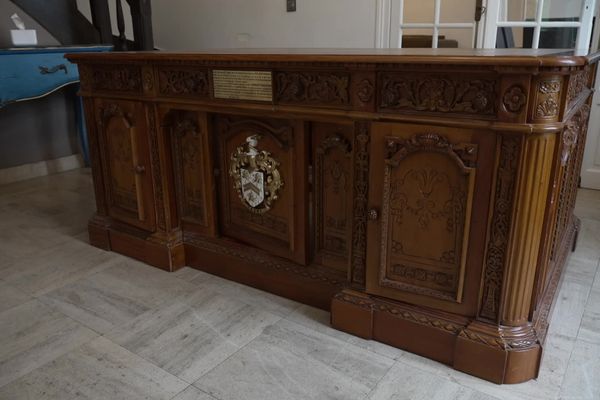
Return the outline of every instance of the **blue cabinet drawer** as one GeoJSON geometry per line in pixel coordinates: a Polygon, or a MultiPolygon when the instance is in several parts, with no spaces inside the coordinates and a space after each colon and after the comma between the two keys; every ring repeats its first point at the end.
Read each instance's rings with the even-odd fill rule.
{"type": "Polygon", "coordinates": [[[80,51],[109,51],[111,46],[98,46],[92,47],[44,49],[18,50],[0,51],[0,107],[11,102],[44,95],[65,85],[79,80],[78,67],[64,58],[64,54],[80,51]]]}

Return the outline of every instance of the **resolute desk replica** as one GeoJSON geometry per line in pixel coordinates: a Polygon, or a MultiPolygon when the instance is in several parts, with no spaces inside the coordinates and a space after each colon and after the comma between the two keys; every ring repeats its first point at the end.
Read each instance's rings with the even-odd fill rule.
{"type": "Polygon", "coordinates": [[[590,105],[596,57],[552,50],[246,50],[241,51],[72,54],[66,57],[78,64],[88,127],[97,212],[89,224],[90,242],[170,271],[186,265],[331,311],[332,326],[361,337],[373,339],[443,362],[457,369],[497,383],[518,383],[537,377],[551,309],[566,259],[576,240],[579,223],[573,213],[590,105]]]}

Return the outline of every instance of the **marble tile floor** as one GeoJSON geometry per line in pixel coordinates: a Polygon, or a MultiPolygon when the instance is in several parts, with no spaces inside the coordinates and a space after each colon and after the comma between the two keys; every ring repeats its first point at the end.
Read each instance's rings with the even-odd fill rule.
{"type": "Polygon", "coordinates": [[[282,400],[289,399],[456,400],[553,399],[576,400],[600,400],[600,192],[581,189],[576,212],[584,220],[578,248],[569,261],[555,308],[539,378],[523,384],[500,386],[463,374],[436,362],[376,342],[363,340],[330,328],[326,312],[188,268],[170,274],[116,254],[96,249],[87,243],[86,222],[94,208],[90,171],[83,169],[0,187],[0,400],[138,399],[185,400],[282,400]]]}

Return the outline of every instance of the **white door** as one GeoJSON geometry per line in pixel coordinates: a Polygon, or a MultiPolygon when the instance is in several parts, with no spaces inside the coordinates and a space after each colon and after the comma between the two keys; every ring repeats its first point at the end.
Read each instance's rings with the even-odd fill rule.
{"type": "MultiPolygon", "coordinates": [[[[581,186],[585,188],[600,190],[600,96],[599,92],[600,88],[600,76],[598,75],[595,85],[595,91],[593,97],[583,160],[581,175],[581,186]]],[[[596,50],[599,48],[600,30],[594,30],[591,48],[596,50]]],[[[598,9],[600,8],[597,3],[597,9],[595,14],[598,21],[598,9]]],[[[597,68],[597,74],[600,73],[600,69],[597,68]]]]}

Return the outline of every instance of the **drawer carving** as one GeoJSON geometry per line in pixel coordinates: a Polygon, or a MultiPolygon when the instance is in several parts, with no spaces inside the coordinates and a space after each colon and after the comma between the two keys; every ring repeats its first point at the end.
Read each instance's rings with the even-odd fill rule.
{"type": "MultiPolygon", "coordinates": [[[[350,101],[349,90],[350,78],[349,74],[337,73],[313,72],[276,72],[275,79],[277,85],[276,92],[276,100],[281,103],[290,103],[320,105],[348,105],[350,101]]],[[[365,89],[364,98],[368,97],[368,89],[365,89]]]]}
{"type": "Polygon", "coordinates": [[[380,89],[379,108],[387,111],[402,110],[476,114],[495,115],[496,82],[494,79],[487,79],[457,78],[446,75],[431,75],[408,73],[382,73],[380,77],[380,89]]]}

